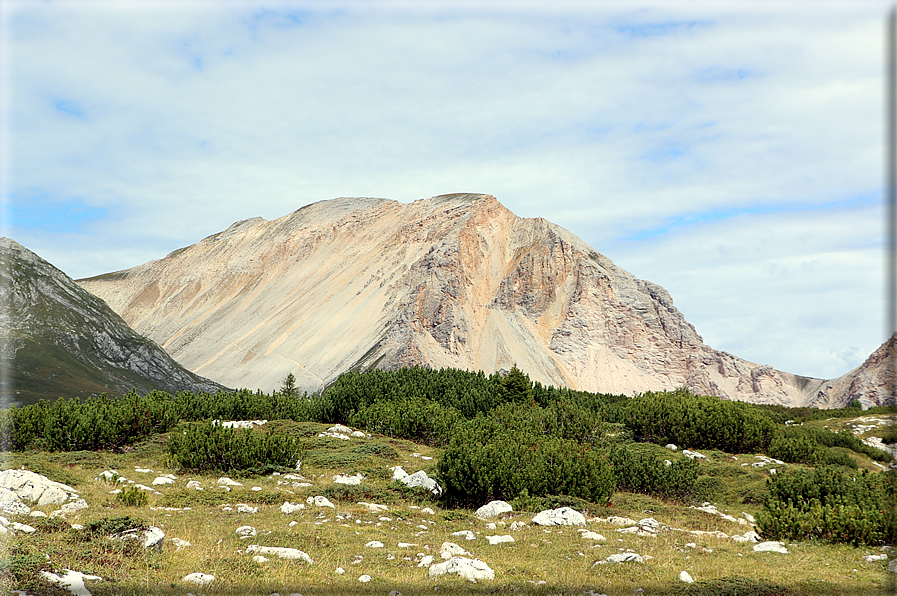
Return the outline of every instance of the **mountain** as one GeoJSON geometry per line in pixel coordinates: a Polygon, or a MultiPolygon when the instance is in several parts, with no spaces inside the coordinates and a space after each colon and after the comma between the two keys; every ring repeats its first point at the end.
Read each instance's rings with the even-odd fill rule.
{"type": "Polygon", "coordinates": [[[802,377],[752,363],[705,345],[662,287],[632,276],[568,231],[541,218],[520,219],[489,194],[453,194],[407,203],[375,198],[342,198],[314,203],[273,221],[256,218],[245,220],[163,258],[126,270],[78,281],[83,288],[101,297],[137,331],[155,340],[188,369],[229,386],[273,390],[291,372],[304,390],[319,390],[345,370],[419,365],[493,371],[516,365],[542,383],[599,392],[627,393],[687,387],[694,392],[753,402],[792,405],[834,404],[825,380],[802,377]]]}
{"type": "Polygon", "coordinates": [[[215,392],[223,386],[193,374],[178,364],[155,343],[131,329],[107,304],[83,289],[70,278],[37,255],[8,238],[0,238],[0,300],[5,307],[0,315],[0,353],[4,374],[0,381],[4,397],[23,405],[47,398],[86,396],[97,393],[122,394],[134,388],[143,393],[153,389],[215,392]]]}
{"type": "Polygon", "coordinates": [[[866,359],[861,366],[835,379],[825,382],[818,390],[816,404],[820,407],[840,407],[855,399],[859,400],[863,409],[873,406],[897,404],[895,389],[897,357],[897,333],[895,333],[866,359]]]}

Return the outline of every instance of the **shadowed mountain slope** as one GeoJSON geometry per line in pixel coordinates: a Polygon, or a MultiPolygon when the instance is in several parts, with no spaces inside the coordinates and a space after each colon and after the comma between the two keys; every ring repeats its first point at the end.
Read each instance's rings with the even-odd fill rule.
{"type": "Polygon", "coordinates": [[[216,392],[222,386],[185,370],[151,340],[135,332],[101,300],[80,287],[66,275],[32,252],[8,238],[0,238],[0,298],[4,306],[0,321],[0,354],[4,371],[2,386],[4,398],[11,399],[22,405],[60,397],[84,397],[105,392],[115,396],[134,388],[143,393],[153,389],[205,391],[216,392]]]}

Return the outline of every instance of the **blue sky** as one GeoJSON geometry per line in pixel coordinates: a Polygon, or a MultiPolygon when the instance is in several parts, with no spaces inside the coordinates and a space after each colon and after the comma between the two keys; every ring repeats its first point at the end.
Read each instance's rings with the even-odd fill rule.
{"type": "Polygon", "coordinates": [[[882,38],[886,1],[775,2],[376,2],[4,1],[0,6],[4,232],[76,278],[122,269],[159,257],[251,216],[274,219],[311,202],[341,196],[378,196],[406,202],[450,192],[488,192],[521,217],[542,217],[565,227],[633,274],[663,285],[709,346],[802,375],[832,378],[858,365],[883,341],[882,236],[882,38]]]}

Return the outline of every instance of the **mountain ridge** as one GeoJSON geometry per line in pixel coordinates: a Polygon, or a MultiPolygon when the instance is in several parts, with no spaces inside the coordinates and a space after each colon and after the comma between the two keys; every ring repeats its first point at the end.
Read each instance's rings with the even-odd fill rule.
{"type": "Polygon", "coordinates": [[[134,328],[154,339],[189,369],[228,385],[273,389],[290,372],[302,389],[319,390],[345,370],[419,365],[493,371],[516,364],[541,383],[607,393],[629,393],[686,387],[693,391],[731,399],[788,405],[836,405],[846,397],[825,389],[827,381],[785,373],[709,347],[675,307],[669,293],[659,285],[634,277],[570,232],[542,218],[518,218],[490,194],[457,193],[406,203],[380,198],[339,198],[309,204],[277,219],[248,218],[162,258],[127,270],[77,281],[83,287],[101,297],[134,328]]]}
{"type": "Polygon", "coordinates": [[[98,393],[122,394],[134,388],[145,393],[153,389],[207,391],[212,393],[224,387],[199,377],[182,368],[151,340],[134,331],[100,299],[85,291],[66,275],[31,251],[8,238],[0,238],[0,300],[5,307],[0,318],[1,354],[5,373],[2,383],[4,396],[22,404],[61,397],[84,397],[98,393]]]}

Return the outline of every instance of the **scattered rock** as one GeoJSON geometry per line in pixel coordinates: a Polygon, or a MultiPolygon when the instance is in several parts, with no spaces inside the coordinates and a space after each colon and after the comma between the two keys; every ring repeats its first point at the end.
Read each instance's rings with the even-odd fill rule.
{"type": "Polygon", "coordinates": [[[686,571],[683,570],[679,575],[679,579],[681,582],[690,584],[694,582],[694,580],[690,574],[686,571]]]}
{"type": "Polygon", "coordinates": [[[494,545],[509,542],[513,542],[515,541],[513,537],[509,535],[498,535],[494,536],[485,536],[490,545],[494,545]]]}
{"type": "Polygon", "coordinates": [[[418,563],[418,567],[426,567],[431,565],[434,559],[435,558],[431,555],[426,555],[421,558],[419,565],[418,563]]]}
{"type": "Polygon", "coordinates": [[[247,525],[243,525],[245,526],[238,527],[235,531],[236,534],[242,538],[247,538],[252,537],[257,535],[257,531],[254,527],[247,525]]]}
{"type": "Polygon", "coordinates": [[[310,564],[314,563],[311,558],[307,553],[294,548],[278,547],[271,547],[255,545],[250,545],[246,550],[247,553],[268,554],[274,555],[280,558],[287,559],[301,560],[310,564]]]}
{"type": "Polygon", "coordinates": [[[312,497],[308,497],[306,501],[307,504],[312,505],[312,504],[318,507],[329,507],[335,509],[335,505],[331,502],[324,496],[316,496],[312,497]]]}
{"type": "Polygon", "coordinates": [[[674,444],[670,443],[665,446],[668,450],[677,451],[678,447],[674,444]]]}
{"type": "Polygon", "coordinates": [[[110,535],[108,539],[125,541],[132,540],[142,541],[143,548],[150,550],[155,550],[162,553],[165,534],[159,527],[152,526],[145,529],[132,529],[110,535]]]}
{"type": "Polygon", "coordinates": [[[352,485],[360,485],[365,478],[363,474],[359,473],[352,475],[340,474],[333,476],[333,482],[337,484],[352,485]]]}
{"type": "Polygon", "coordinates": [[[244,503],[238,503],[237,506],[237,511],[241,513],[248,513],[253,514],[258,512],[258,507],[254,507],[244,503]]]}
{"type": "Polygon", "coordinates": [[[210,584],[215,579],[214,575],[197,572],[189,574],[182,579],[182,582],[187,583],[193,583],[202,586],[210,584]]]}
{"type": "Polygon", "coordinates": [[[295,503],[286,502],[280,507],[280,511],[285,514],[291,514],[297,511],[306,509],[306,505],[301,503],[295,503]]]}
{"type": "Polygon", "coordinates": [[[52,517],[64,516],[88,508],[87,502],[83,499],[79,499],[62,505],[61,509],[53,511],[50,515],[52,517]]]}
{"type": "Polygon", "coordinates": [[[155,486],[166,485],[174,484],[174,480],[165,476],[161,476],[154,479],[151,484],[155,486]]]}
{"type": "Polygon", "coordinates": [[[708,458],[704,455],[698,452],[685,449],[681,453],[692,460],[697,459],[707,460],[708,458]]]}
{"type": "Polygon", "coordinates": [[[410,475],[405,472],[401,466],[396,466],[390,469],[394,470],[392,479],[402,483],[409,487],[421,487],[431,492],[437,496],[442,495],[442,489],[435,480],[429,478],[427,474],[422,470],[410,475]]]}
{"type": "Polygon", "coordinates": [[[364,545],[367,547],[370,548],[382,548],[385,546],[383,542],[377,541],[370,541],[364,545]]]}
{"type": "Polygon", "coordinates": [[[341,567],[337,567],[335,570],[335,573],[339,575],[342,575],[346,573],[345,569],[341,567]]]}
{"type": "Polygon", "coordinates": [[[449,559],[456,556],[471,555],[470,553],[455,543],[449,542],[444,542],[441,547],[440,554],[443,559],[449,559]]]}
{"type": "Polygon", "coordinates": [[[767,541],[754,545],[753,550],[756,552],[776,552],[786,554],[788,554],[788,550],[781,542],[775,541],[767,541]]]}
{"type": "Polygon", "coordinates": [[[883,560],[887,560],[887,554],[882,554],[876,555],[866,555],[862,558],[867,562],[874,562],[883,560]]]}
{"type": "Polygon", "coordinates": [[[257,563],[262,564],[270,561],[268,560],[271,560],[267,558],[262,555],[256,555],[252,557],[252,560],[257,563]]]}
{"type": "Polygon", "coordinates": [[[430,566],[428,574],[430,578],[436,577],[447,574],[456,574],[465,579],[478,581],[481,580],[490,580],[494,579],[494,571],[484,562],[478,559],[471,559],[464,557],[453,557],[447,561],[430,566]]]}
{"type": "Polygon", "coordinates": [[[514,511],[512,505],[502,500],[494,500],[476,510],[475,515],[482,518],[492,518],[497,517],[503,513],[514,511]]]}
{"type": "Polygon", "coordinates": [[[623,553],[615,553],[610,555],[604,560],[597,561],[594,565],[613,563],[634,562],[641,563],[645,562],[642,556],[632,552],[625,552],[623,553]]]}
{"type": "Polygon", "coordinates": [[[607,519],[607,522],[615,525],[626,526],[631,526],[638,525],[637,521],[630,518],[618,516],[612,516],[607,519]]]}
{"type": "Polygon", "coordinates": [[[222,477],[218,479],[217,483],[219,486],[234,487],[242,487],[244,484],[237,482],[233,480],[228,477],[222,477]]]}
{"type": "Polygon", "coordinates": [[[603,542],[607,539],[602,535],[598,533],[592,531],[586,530],[581,530],[581,534],[580,534],[583,539],[598,541],[603,542]]]}
{"type": "Polygon", "coordinates": [[[463,530],[461,531],[455,532],[450,535],[455,536],[459,536],[463,537],[467,540],[475,540],[475,535],[473,531],[469,530],[463,530]]]}
{"type": "Polygon", "coordinates": [[[373,578],[369,575],[366,574],[362,575],[358,578],[358,581],[362,583],[366,583],[370,582],[373,578]]]}
{"type": "Polygon", "coordinates": [[[383,512],[388,510],[388,506],[386,505],[377,504],[373,503],[359,502],[358,504],[366,507],[372,512],[383,512]]]}
{"type": "Polygon", "coordinates": [[[65,569],[65,574],[61,576],[47,571],[41,571],[41,576],[53,583],[59,585],[70,592],[75,596],[91,596],[91,592],[87,588],[85,584],[85,580],[102,581],[101,577],[93,575],[89,575],[67,569],[65,569]]]}
{"type": "Polygon", "coordinates": [[[257,420],[235,421],[227,421],[213,420],[212,424],[222,426],[223,428],[244,429],[250,429],[264,425],[269,421],[265,420],[257,420]]]}
{"type": "Polygon", "coordinates": [[[528,525],[524,522],[520,521],[515,521],[511,523],[510,528],[511,531],[517,531],[522,529],[526,527],[528,525]]]}
{"type": "Polygon", "coordinates": [[[532,520],[532,523],[543,526],[566,525],[586,525],[585,517],[580,513],[569,507],[562,507],[554,510],[545,510],[537,514],[532,520]]]}
{"type": "Polygon", "coordinates": [[[176,537],[170,539],[170,542],[176,547],[176,551],[185,548],[192,546],[192,544],[185,540],[176,537]]]}

